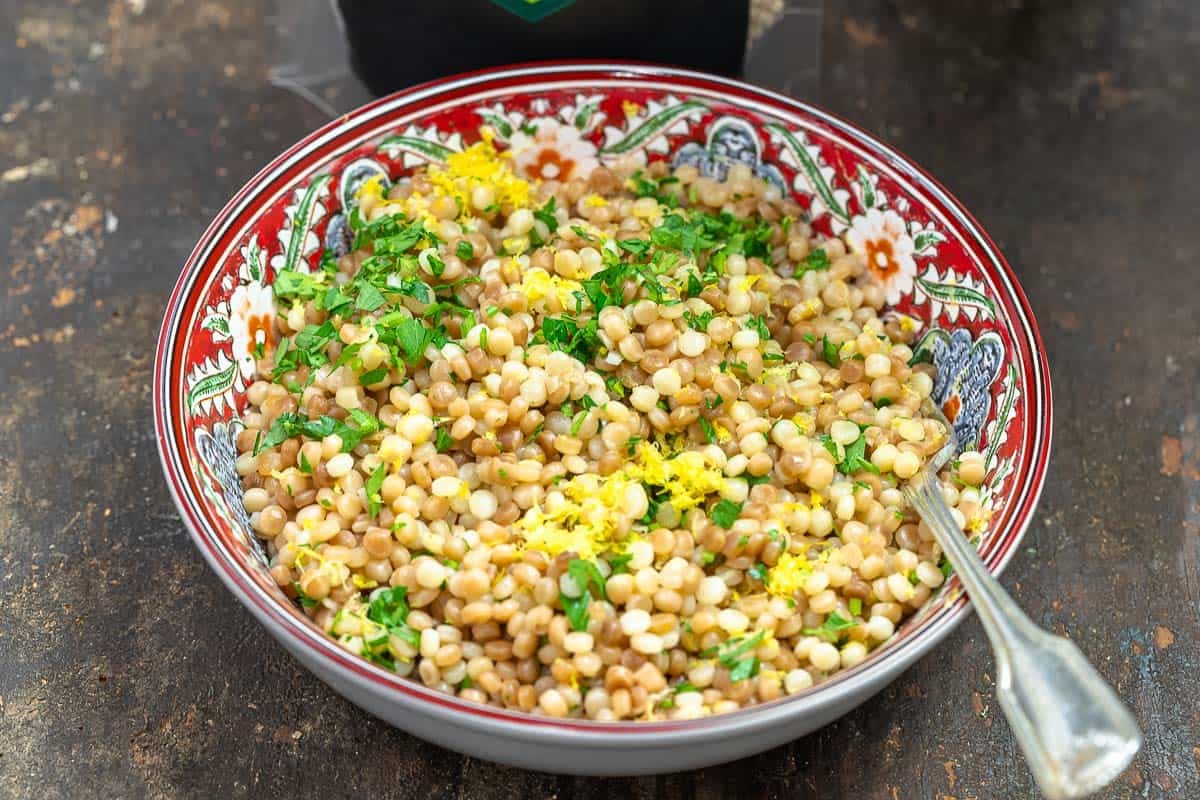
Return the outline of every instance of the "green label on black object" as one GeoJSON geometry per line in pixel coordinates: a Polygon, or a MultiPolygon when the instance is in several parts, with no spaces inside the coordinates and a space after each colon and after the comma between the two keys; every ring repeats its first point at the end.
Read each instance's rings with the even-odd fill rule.
{"type": "Polygon", "coordinates": [[[536,22],[572,4],[575,0],[492,0],[492,2],[529,22],[536,22]]]}

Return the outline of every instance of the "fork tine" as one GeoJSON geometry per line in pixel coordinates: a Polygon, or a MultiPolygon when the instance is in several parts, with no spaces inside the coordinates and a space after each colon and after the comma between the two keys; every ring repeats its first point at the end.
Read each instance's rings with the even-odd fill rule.
{"type": "Polygon", "coordinates": [[[924,416],[938,421],[946,433],[946,442],[932,457],[928,463],[933,474],[937,473],[950,459],[958,454],[960,447],[953,426],[947,419],[941,409],[929,396],[923,400],[921,409],[924,416]]]}

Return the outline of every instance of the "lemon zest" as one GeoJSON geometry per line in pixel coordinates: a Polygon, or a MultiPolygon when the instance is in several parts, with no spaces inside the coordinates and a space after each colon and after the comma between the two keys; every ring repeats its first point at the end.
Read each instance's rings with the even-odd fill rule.
{"type": "Polygon", "coordinates": [[[575,297],[574,292],[583,292],[582,284],[578,281],[551,274],[543,268],[534,268],[527,271],[522,278],[519,288],[532,305],[553,295],[562,309],[572,309],[575,305],[575,297]]]}
{"type": "Polygon", "coordinates": [[[778,561],[768,572],[768,579],[765,587],[768,593],[774,596],[784,598],[792,598],[796,592],[801,590],[805,582],[813,571],[811,562],[803,556],[785,552],[781,554],[778,561]]]}

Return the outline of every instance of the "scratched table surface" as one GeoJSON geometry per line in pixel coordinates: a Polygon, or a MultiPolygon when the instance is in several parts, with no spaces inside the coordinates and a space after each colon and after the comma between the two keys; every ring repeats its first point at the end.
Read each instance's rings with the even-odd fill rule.
{"type": "MultiPolygon", "coordinates": [[[[605,781],[520,771],[459,756],[391,729],[337,696],[276,645],[220,585],[189,541],[161,479],[150,422],[151,354],[165,300],[195,239],[228,197],[276,153],[325,120],[320,111],[265,79],[273,58],[267,2],[122,0],[63,3],[5,0],[0,15],[0,797],[393,797],[400,798],[575,797],[957,800],[1038,796],[994,698],[994,664],[975,618],[877,697],[817,733],[751,759],[684,774],[605,781]]],[[[1041,324],[1052,369],[1057,415],[1051,471],[1036,520],[1002,581],[1038,623],[1073,638],[1132,706],[1147,735],[1144,750],[1102,798],[1200,798],[1200,715],[1195,676],[1200,664],[1200,442],[1197,398],[1200,364],[1200,85],[1200,6],[1187,0],[942,2],[857,0],[828,4],[820,18],[820,67],[815,75],[800,74],[790,47],[807,11],[791,7],[752,55],[749,78],[814,100],[892,141],[948,184],[993,234],[1019,274],[1041,324]]]]}

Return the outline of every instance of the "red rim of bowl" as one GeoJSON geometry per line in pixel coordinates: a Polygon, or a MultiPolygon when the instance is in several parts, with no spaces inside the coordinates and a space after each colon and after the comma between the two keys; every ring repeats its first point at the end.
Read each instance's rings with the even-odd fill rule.
{"type": "Polygon", "coordinates": [[[577,60],[527,63],[466,73],[426,83],[374,101],[336,119],[301,139],[247,182],[207,228],[188,259],[169,299],[155,353],[153,404],[158,450],[170,491],[197,548],[239,600],[263,622],[271,621],[290,649],[301,648],[367,684],[425,703],[492,722],[515,723],[527,733],[585,734],[595,742],[612,733],[620,736],[710,731],[750,722],[771,709],[791,713],[833,702],[851,681],[862,681],[905,654],[918,658],[965,618],[970,606],[963,593],[856,667],[840,672],[807,692],[761,705],[696,720],[628,723],[553,719],[479,704],[434,691],[413,680],[395,675],[352,654],[310,624],[293,615],[246,574],[246,567],[216,539],[181,454],[184,427],[181,404],[183,339],[177,337],[179,323],[197,300],[192,290],[211,262],[207,255],[212,246],[231,234],[230,220],[247,211],[244,204],[271,184],[294,181],[313,160],[327,156],[378,113],[410,113],[452,99],[456,94],[490,88],[518,88],[552,78],[556,84],[617,80],[668,83],[679,88],[719,93],[734,103],[752,101],[785,118],[794,115],[813,117],[849,138],[923,189],[968,239],[1001,288],[1001,299],[1034,398],[1018,475],[1023,479],[990,542],[984,560],[991,572],[998,575],[1009,562],[1030,523],[1045,480],[1051,443],[1052,403],[1048,366],[1041,337],[1026,297],[1002,253],[975,218],[938,181],[898,151],[853,124],[816,107],[736,80],[650,63],[577,60]],[[302,150],[316,146],[320,148],[298,158],[302,150]]]}

